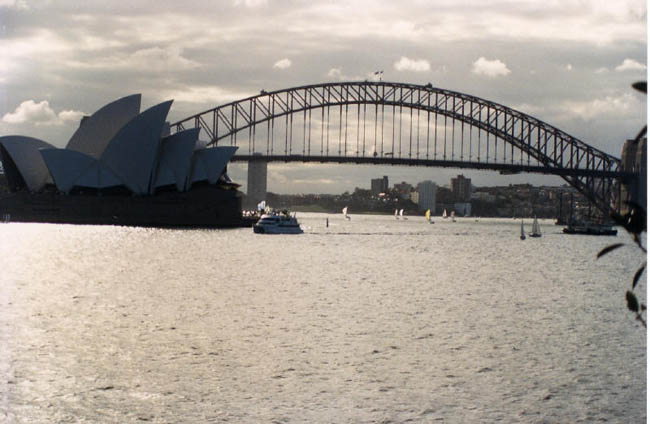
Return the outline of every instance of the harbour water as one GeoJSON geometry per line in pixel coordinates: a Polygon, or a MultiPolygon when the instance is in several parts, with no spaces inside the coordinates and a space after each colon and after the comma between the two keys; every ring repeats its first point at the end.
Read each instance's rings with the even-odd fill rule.
{"type": "Polygon", "coordinates": [[[541,221],[543,238],[519,240],[520,220],[459,218],[455,223],[436,217],[432,226],[419,216],[400,221],[391,216],[353,215],[348,222],[342,216],[298,213],[305,235],[257,235],[250,228],[229,230],[180,230],[14,223],[0,225],[0,422],[21,423],[227,422],[232,423],[471,423],[646,422],[646,332],[626,309],[624,294],[644,257],[621,229],[617,237],[568,236],[549,221],[541,221]],[[596,253],[612,242],[631,243],[596,261],[596,253]]]}

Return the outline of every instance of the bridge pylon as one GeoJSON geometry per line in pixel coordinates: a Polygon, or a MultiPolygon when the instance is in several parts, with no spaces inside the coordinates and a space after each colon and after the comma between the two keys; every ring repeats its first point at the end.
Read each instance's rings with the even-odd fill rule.
{"type": "Polygon", "coordinates": [[[245,203],[243,206],[247,209],[255,209],[262,200],[266,200],[267,190],[267,161],[263,159],[261,153],[256,153],[251,160],[248,161],[247,184],[247,194],[245,203]],[[259,160],[254,157],[259,155],[259,160]]]}

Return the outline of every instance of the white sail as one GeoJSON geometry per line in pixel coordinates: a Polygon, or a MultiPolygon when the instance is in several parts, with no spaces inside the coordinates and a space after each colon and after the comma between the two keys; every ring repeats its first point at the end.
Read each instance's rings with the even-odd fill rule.
{"type": "Polygon", "coordinates": [[[342,209],[343,216],[344,214],[345,219],[349,220],[351,219],[348,215],[348,208],[347,206],[342,209]]]}
{"type": "Polygon", "coordinates": [[[530,234],[530,236],[535,237],[541,237],[541,229],[536,216],[535,217],[533,222],[532,231],[530,234]]]}
{"type": "Polygon", "coordinates": [[[400,217],[404,217],[403,216],[404,209],[400,209],[399,213],[400,217]]]}
{"type": "Polygon", "coordinates": [[[394,215],[396,219],[399,219],[398,212],[398,211],[399,210],[395,209],[394,215]]]}
{"type": "Polygon", "coordinates": [[[445,208],[443,212],[442,218],[446,219],[447,217],[447,212],[445,208]]]}

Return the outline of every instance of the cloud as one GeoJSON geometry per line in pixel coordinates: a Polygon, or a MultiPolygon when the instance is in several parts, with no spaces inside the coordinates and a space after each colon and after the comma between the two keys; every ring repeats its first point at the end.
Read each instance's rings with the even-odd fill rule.
{"type": "Polygon", "coordinates": [[[405,71],[424,72],[430,70],[430,65],[428,61],[422,59],[418,60],[413,60],[406,57],[402,56],[399,61],[394,63],[394,68],[399,71],[405,71]]]}
{"type": "Polygon", "coordinates": [[[254,8],[267,5],[268,4],[268,0],[235,0],[234,3],[235,6],[244,6],[248,8],[254,8]]]}
{"type": "Polygon", "coordinates": [[[619,96],[609,96],[588,101],[566,101],[557,107],[566,114],[575,116],[584,120],[590,120],[600,116],[607,117],[620,117],[625,116],[631,111],[640,110],[643,106],[633,94],[626,93],[619,96]]]}
{"type": "Polygon", "coordinates": [[[236,92],[217,86],[194,85],[196,86],[184,86],[177,89],[168,91],[161,93],[160,99],[173,99],[177,102],[182,102],[202,104],[209,104],[213,106],[238,100],[248,97],[253,93],[236,92]]]}
{"type": "Polygon", "coordinates": [[[69,110],[66,110],[59,112],[58,116],[60,120],[64,121],[65,122],[80,122],[82,118],[85,114],[84,113],[80,111],[69,110]]]}
{"type": "Polygon", "coordinates": [[[8,124],[33,124],[38,126],[45,125],[61,125],[67,122],[80,120],[84,113],[79,111],[67,110],[61,112],[57,115],[50,106],[48,101],[44,100],[38,103],[33,100],[24,101],[12,112],[7,113],[3,116],[1,121],[8,124]]]}
{"type": "Polygon", "coordinates": [[[275,63],[273,66],[273,68],[280,69],[286,69],[290,67],[291,67],[292,63],[288,58],[283,58],[275,63]]]}
{"type": "Polygon", "coordinates": [[[500,76],[505,76],[511,73],[511,72],[504,63],[497,59],[493,60],[489,60],[484,57],[481,57],[473,63],[472,72],[479,75],[484,75],[493,78],[500,76]]]}
{"type": "MultiPolygon", "coordinates": [[[[332,68],[328,71],[327,75],[329,78],[334,79],[340,81],[359,81],[365,78],[358,76],[353,76],[347,75],[343,73],[342,68],[332,68]]],[[[371,72],[366,79],[373,80],[372,77],[375,77],[371,72]]]]}
{"type": "Polygon", "coordinates": [[[615,68],[615,70],[619,72],[631,70],[644,70],[647,68],[646,65],[644,65],[632,59],[626,58],[622,63],[615,68]]]}
{"type": "Polygon", "coordinates": [[[68,61],[67,65],[72,67],[84,69],[104,69],[115,70],[119,69],[134,70],[143,70],[152,71],[156,70],[175,71],[184,71],[197,68],[202,64],[183,57],[180,49],[173,47],[166,49],[157,46],[151,48],[141,49],[127,55],[114,55],[95,60],[91,62],[83,61],[68,61]]]}
{"type": "Polygon", "coordinates": [[[165,49],[157,47],[139,50],[133,53],[127,62],[127,66],[131,67],[140,68],[174,70],[186,70],[195,68],[200,66],[197,62],[184,58],[181,54],[180,50],[175,48],[165,49]]]}
{"type": "Polygon", "coordinates": [[[328,77],[336,79],[343,80],[343,76],[341,68],[332,68],[328,71],[327,75],[328,77]]]}
{"type": "Polygon", "coordinates": [[[26,0],[0,0],[0,7],[4,7],[13,8],[19,10],[29,10],[30,8],[26,0]]]}

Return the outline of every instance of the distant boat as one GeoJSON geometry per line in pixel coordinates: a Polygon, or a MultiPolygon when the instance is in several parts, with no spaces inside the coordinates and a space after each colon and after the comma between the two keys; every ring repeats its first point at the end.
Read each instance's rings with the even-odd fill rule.
{"type": "Polygon", "coordinates": [[[563,233],[568,234],[600,235],[607,236],[613,236],[617,235],[617,230],[610,225],[605,223],[584,222],[582,223],[573,223],[563,229],[563,233]]]}
{"type": "Polygon", "coordinates": [[[533,222],[532,231],[529,235],[531,237],[540,237],[542,236],[540,226],[538,222],[536,215],[533,222]]]}
{"type": "Polygon", "coordinates": [[[344,214],[345,219],[350,220],[352,219],[348,216],[348,208],[347,206],[342,209],[343,216],[344,214]]]}
{"type": "Polygon", "coordinates": [[[525,241],[526,237],[524,229],[524,223],[522,218],[521,225],[521,232],[520,239],[525,241]]]}
{"type": "Polygon", "coordinates": [[[425,216],[426,220],[429,224],[433,224],[435,222],[431,220],[431,216],[430,209],[427,209],[426,213],[425,211],[425,216]]]}
{"type": "Polygon", "coordinates": [[[442,217],[443,219],[447,219],[448,215],[447,216],[447,212],[445,208],[443,211],[442,217]]]}
{"type": "Polygon", "coordinates": [[[452,222],[456,222],[455,215],[455,211],[452,211],[450,215],[451,217],[452,222]]]}
{"type": "Polygon", "coordinates": [[[399,214],[400,218],[404,220],[408,220],[409,219],[403,216],[404,210],[405,209],[400,209],[399,214]]]}
{"type": "Polygon", "coordinates": [[[398,214],[399,212],[396,208],[394,213],[395,219],[399,220],[399,216],[398,214]]]}

